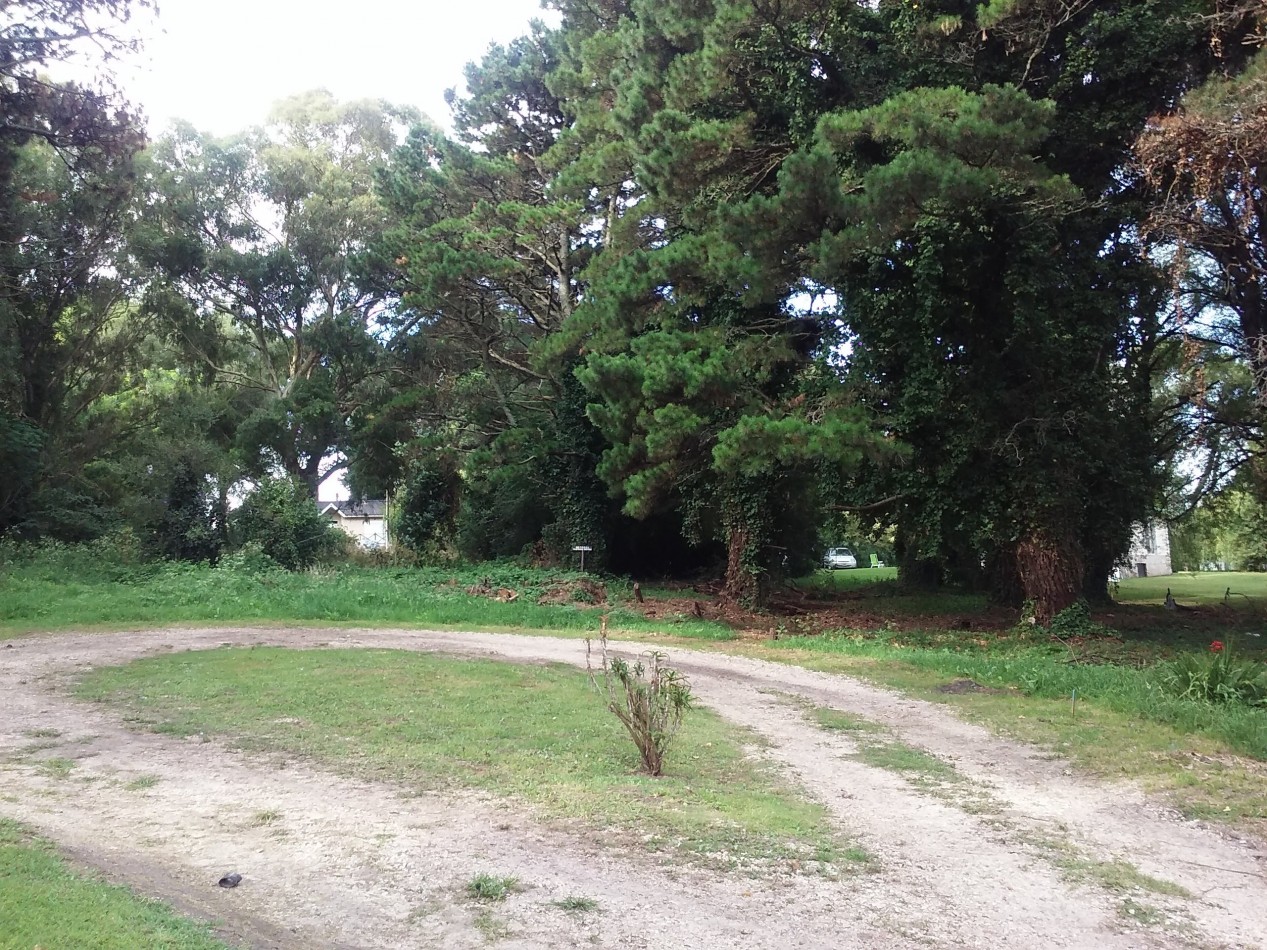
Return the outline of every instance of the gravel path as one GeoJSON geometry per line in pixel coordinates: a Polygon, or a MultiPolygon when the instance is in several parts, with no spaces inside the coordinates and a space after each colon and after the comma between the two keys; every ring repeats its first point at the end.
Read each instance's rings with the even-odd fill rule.
{"type": "MultiPolygon", "coordinates": [[[[844,830],[878,858],[874,870],[834,880],[793,872],[759,879],[664,864],[642,854],[621,852],[482,796],[409,795],[391,786],[339,777],[307,763],[241,754],[220,743],[133,732],[110,709],[69,699],[67,683],[86,669],[159,653],[231,644],[398,648],[492,657],[515,662],[585,662],[581,641],[496,634],[409,631],[234,628],[34,636],[0,647],[0,815],[23,821],[59,843],[72,856],[190,913],[223,921],[226,936],[257,948],[551,947],[810,948],[984,947],[1075,948],[1267,947],[1267,853],[1256,843],[1184,820],[1132,788],[1089,782],[1046,754],[992,735],[936,706],[837,676],[743,658],[674,648],[671,662],[689,674],[700,701],[767,740],[766,754],[829,808],[844,830]],[[805,703],[845,710],[880,723],[896,737],[953,765],[963,780],[953,786],[922,788],[857,760],[852,736],[820,729],[806,718],[805,703]],[[1187,893],[1185,897],[1107,891],[1087,868],[1119,861],[1187,893]],[[490,909],[463,900],[462,885],[479,872],[516,876],[524,889],[490,909]],[[553,903],[569,896],[594,898],[599,912],[568,912],[553,903]],[[245,875],[242,887],[221,891],[213,883],[230,868],[245,875]],[[61,776],[43,760],[73,759],[75,768],[61,776]]],[[[635,654],[642,644],[613,645],[635,654]]]]}

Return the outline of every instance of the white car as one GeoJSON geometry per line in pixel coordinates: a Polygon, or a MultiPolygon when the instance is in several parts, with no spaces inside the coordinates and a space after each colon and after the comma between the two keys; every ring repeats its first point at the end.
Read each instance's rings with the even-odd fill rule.
{"type": "Polygon", "coordinates": [[[852,569],[858,566],[854,553],[846,547],[834,547],[827,550],[824,561],[827,568],[832,570],[843,569],[852,569]]]}

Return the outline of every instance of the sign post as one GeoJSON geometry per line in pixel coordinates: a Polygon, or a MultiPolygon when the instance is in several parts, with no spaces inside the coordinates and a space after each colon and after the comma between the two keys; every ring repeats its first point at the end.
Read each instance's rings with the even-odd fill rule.
{"type": "Polygon", "coordinates": [[[580,571],[585,572],[585,553],[592,551],[592,547],[585,545],[577,545],[572,548],[573,551],[580,552],[580,571]]]}

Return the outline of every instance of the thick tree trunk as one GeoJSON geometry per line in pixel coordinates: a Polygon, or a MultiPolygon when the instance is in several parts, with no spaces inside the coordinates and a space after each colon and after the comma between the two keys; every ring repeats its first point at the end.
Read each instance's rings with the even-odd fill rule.
{"type": "Polygon", "coordinates": [[[761,574],[752,567],[754,559],[750,556],[749,547],[752,543],[752,532],[747,527],[733,527],[728,532],[728,554],[723,596],[726,600],[751,608],[764,606],[766,596],[761,574]]]}
{"type": "Polygon", "coordinates": [[[1021,541],[1016,547],[1016,564],[1024,598],[1034,604],[1036,621],[1047,626],[1056,614],[1073,604],[1081,595],[1084,579],[1084,564],[1076,546],[1068,542],[1058,542],[1046,533],[1035,531],[1021,541]]]}

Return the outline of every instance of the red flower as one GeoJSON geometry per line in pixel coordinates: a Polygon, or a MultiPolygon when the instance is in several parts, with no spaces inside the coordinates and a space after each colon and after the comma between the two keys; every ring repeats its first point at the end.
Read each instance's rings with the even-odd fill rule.
{"type": "Polygon", "coordinates": [[[1210,645],[1210,650],[1213,652],[1222,652],[1225,647],[1223,642],[1218,640],[1214,640],[1210,645]]]}

